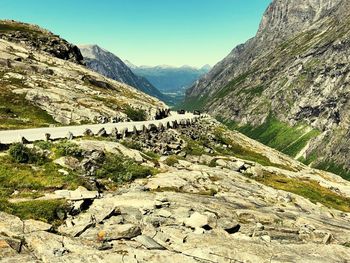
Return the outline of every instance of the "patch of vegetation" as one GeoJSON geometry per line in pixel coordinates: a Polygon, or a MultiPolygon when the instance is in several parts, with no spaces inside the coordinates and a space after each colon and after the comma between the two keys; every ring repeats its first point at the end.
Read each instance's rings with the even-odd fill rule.
{"type": "Polygon", "coordinates": [[[170,156],[166,159],[164,163],[169,166],[174,166],[174,165],[179,163],[179,160],[177,156],[176,155],[172,155],[170,156]]]}
{"type": "Polygon", "coordinates": [[[198,192],[199,195],[208,196],[215,196],[218,192],[216,189],[212,188],[204,190],[198,192]]]}
{"type": "Polygon", "coordinates": [[[57,158],[58,157],[67,156],[71,156],[79,159],[80,158],[82,157],[82,152],[83,152],[76,143],[71,142],[67,140],[63,140],[53,146],[53,150],[55,153],[57,158]]]}
{"type": "Polygon", "coordinates": [[[245,72],[247,73],[242,74],[231,81],[225,87],[221,89],[217,92],[216,93],[213,97],[216,98],[223,98],[229,94],[234,88],[241,84],[247,79],[250,74],[250,72],[245,72]]]}
{"type": "Polygon", "coordinates": [[[243,89],[242,92],[251,96],[261,96],[261,95],[265,89],[265,87],[261,85],[258,86],[250,88],[243,89]]]}
{"type": "Polygon", "coordinates": [[[107,155],[104,163],[100,169],[97,172],[96,176],[99,178],[109,178],[117,183],[123,183],[132,181],[139,178],[145,178],[149,176],[157,173],[156,169],[141,165],[137,163],[133,160],[120,155],[107,155]]]}
{"type": "Polygon", "coordinates": [[[52,148],[52,143],[38,142],[34,148],[31,149],[22,144],[14,144],[10,147],[8,155],[4,155],[0,157],[0,211],[4,211],[16,215],[23,219],[29,219],[29,218],[41,220],[51,223],[57,219],[57,212],[65,205],[65,201],[59,200],[42,201],[36,200],[30,200],[36,198],[43,196],[45,193],[60,189],[67,189],[74,190],[79,186],[84,184],[84,179],[71,171],[66,175],[63,175],[59,172],[60,166],[55,164],[47,157],[43,157],[36,147],[48,150],[52,148]],[[24,202],[12,203],[7,200],[11,198],[25,198],[29,200],[24,202]],[[14,191],[17,194],[13,195],[14,191]]]}
{"type": "Polygon", "coordinates": [[[325,161],[321,162],[316,165],[315,164],[315,168],[333,173],[338,175],[345,179],[350,181],[350,171],[346,169],[342,166],[330,160],[331,161],[325,161]]]}
{"type": "Polygon", "coordinates": [[[15,143],[10,146],[9,150],[9,154],[14,161],[18,163],[19,163],[42,164],[46,162],[47,160],[45,156],[34,149],[30,149],[21,143],[15,143]]]}
{"type": "Polygon", "coordinates": [[[217,159],[213,159],[209,162],[208,166],[211,167],[216,167],[217,165],[217,161],[216,163],[217,159]]]}
{"type": "Polygon", "coordinates": [[[181,104],[175,107],[174,109],[185,109],[189,111],[197,110],[201,110],[204,108],[208,101],[208,97],[206,96],[202,96],[198,98],[196,97],[192,97],[186,98],[186,100],[181,104]]]}
{"type": "MultiPolygon", "coordinates": [[[[39,107],[25,99],[25,94],[15,94],[7,90],[7,87],[0,87],[0,130],[11,129],[17,129],[49,126],[51,124],[57,124],[53,117],[39,107]]],[[[19,83],[18,86],[23,85],[19,83]]]]}
{"type": "Polygon", "coordinates": [[[191,155],[200,156],[204,154],[206,154],[204,150],[204,148],[203,144],[204,144],[203,140],[197,140],[197,141],[189,139],[185,139],[187,144],[184,148],[183,150],[188,154],[191,155]]]}
{"type": "Polygon", "coordinates": [[[48,141],[36,141],[38,142],[34,142],[34,146],[35,146],[43,150],[51,150],[53,147],[53,143],[48,141]]]}
{"type": "Polygon", "coordinates": [[[30,219],[39,220],[50,223],[54,223],[55,221],[59,220],[59,213],[65,213],[67,205],[65,200],[38,200],[28,201],[16,203],[11,203],[4,199],[0,199],[0,210],[13,215],[17,216],[23,220],[30,219]]]}
{"type": "Polygon", "coordinates": [[[128,117],[129,118],[133,121],[143,121],[147,120],[147,116],[145,110],[141,109],[135,109],[129,106],[127,106],[124,110],[124,112],[128,117]]]}
{"type": "Polygon", "coordinates": [[[341,195],[337,194],[330,190],[321,186],[320,184],[315,181],[299,178],[288,178],[284,176],[269,173],[265,173],[262,177],[258,177],[250,178],[259,182],[276,189],[282,190],[296,194],[308,199],[312,202],[315,203],[319,202],[327,207],[336,209],[342,211],[346,212],[350,212],[350,198],[345,197],[341,195]]]}
{"type": "Polygon", "coordinates": [[[141,151],[142,149],[142,144],[137,141],[133,140],[122,140],[120,143],[126,147],[129,148],[141,151]]]}
{"type": "Polygon", "coordinates": [[[313,163],[317,160],[318,156],[316,151],[313,151],[309,154],[308,154],[306,158],[302,157],[301,157],[297,160],[299,161],[306,165],[309,165],[313,163]]]}
{"type": "Polygon", "coordinates": [[[16,190],[20,192],[26,192],[31,191],[44,192],[48,190],[65,188],[70,189],[75,189],[80,185],[82,185],[82,179],[72,173],[68,175],[64,176],[57,171],[61,168],[60,167],[51,162],[47,162],[41,165],[35,166],[31,164],[25,164],[16,162],[9,156],[2,156],[0,159],[0,198],[4,198],[8,197],[16,190]]]}
{"type": "Polygon", "coordinates": [[[161,156],[151,151],[147,151],[142,153],[148,156],[146,157],[148,157],[153,160],[159,160],[160,157],[161,156]]]}
{"type": "Polygon", "coordinates": [[[22,24],[10,23],[5,23],[1,22],[0,25],[0,32],[5,32],[18,31],[30,33],[40,33],[39,28],[38,30],[34,30],[36,29],[22,24]]]}
{"type": "Polygon", "coordinates": [[[307,144],[311,139],[316,137],[321,133],[317,130],[311,130],[306,133],[307,126],[301,124],[296,126],[292,127],[278,120],[271,115],[270,115],[262,125],[256,127],[249,125],[242,126],[238,126],[235,122],[230,121],[226,121],[221,118],[218,119],[225,124],[231,129],[237,130],[242,133],[249,137],[258,141],[266,145],[276,149],[290,156],[295,157],[307,144]]]}
{"type": "Polygon", "coordinates": [[[265,156],[239,144],[234,141],[224,134],[224,129],[220,128],[218,128],[215,132],[215,136],[218,142],[225,145],[229,145],[231,147],[224,148],[220,148],[216,147],[215,150],[219,152],[220,154],[225,155],[232,155],[241,159],[253,161],[258,163],[264,166],[272,166],[288,170],[291,170],[291,168],[278,164],[272,162],[265,156]]]}

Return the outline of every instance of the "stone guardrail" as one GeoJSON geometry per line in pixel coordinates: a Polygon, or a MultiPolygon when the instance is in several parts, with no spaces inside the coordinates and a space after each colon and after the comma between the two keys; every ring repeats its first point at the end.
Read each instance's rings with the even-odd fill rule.
{"type": "Polygon", "coordinates": [[[148,132],[154,130],[162,130],[170,128],[175,128],[179,125],[189,125],[201,118],[205,117],[204,115],[198,116],[191,113],[181,114],[177,114],[176,112],[172,112],[170,117],[164,118],[165,119],[146,121],[97,124],[92,124],[73,126],[51,127],[27,129],[15,130],[8,130],[0,131],[0,144],[4,144],[6,145],[18,142],[31,142],[51,139],[52,140],[62,139],[66,138],[71,139],[75,137],[81,137],[87,135],[96,135],[101,134],[108,135],[113,134],[121,138],[131,134],[142,132],[148,132]]]}

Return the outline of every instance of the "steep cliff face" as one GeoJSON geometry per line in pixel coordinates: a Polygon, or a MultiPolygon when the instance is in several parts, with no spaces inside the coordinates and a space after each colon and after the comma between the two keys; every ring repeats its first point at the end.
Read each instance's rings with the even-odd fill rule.
{"type": "Polygon", "coordinates": [[[291,37],[307,28],[324,15],[342,0],[336,0],[332,1],[326,0],[275,0],[269,6],[265,12],[261,22],[256,36],[245,43],[235,47],[229,55],[221,61],[206,75],[196,83],[187,93],[188,97],[197,96],[203,96],[203,92],[213,94],[216,90],[221,88],[236,76],[245,71],[250,67],[251,63],[267,53],[278,44],[291,37]]]}
{"type": "Polygon", "coordinates": [[[0,38],[11,42],[25,44],[25,46],[31,50],[40,51],[44,51],[50,55],[61,59],[66,60],[80,64],[84,63],[83,62],[83,57],[78,48],[74,45],[70,43],[56,35],[50,32],[35,25],[19,22],[11,20],[0,20],[0,38]]]}
{"type": "Polygon", "coordinates": [[[349,87],[350,75],[349,59],[350,45],[350,26],[348,17],[349,5],[348,1],[313,1],[275,1],[270,5],[265,13],[256,37],[236,48],[208,74],[187,92],[187,103],[206,109],[212,114],[257,139],[280,150],[326,169],[332,169],[343,173],[343,165],[350,169],[350,162],[345,158],[350,144],[346,136],[349,132],[348,124],[350,119],[349,87]],[[279,147],[279,142],[289,136],[287,130],[297,136],[286,145],[279,147]]]}
{"type": "Polygon", "coordinates": [[[167,101],[167,97],[163,94],[156,88],[145,78],[134,74],[126,64],[118,57],[112,53],[96,45],[80,45],[79,47],[84,57],[87,67],[107,77],[134,87],[152,96],[156,97],[165,101],[167,101]]]}

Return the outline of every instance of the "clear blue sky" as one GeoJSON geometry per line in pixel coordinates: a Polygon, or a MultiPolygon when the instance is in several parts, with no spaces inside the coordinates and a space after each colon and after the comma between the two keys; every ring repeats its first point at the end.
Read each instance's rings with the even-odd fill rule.
{"type": "Polygon", "coordinates": [[[199,66],[206,64],[213,65],[223,58],[237,45],[255,35],[262,15],[271,0],[0,0],[0,19],[13,19],[36,24],[48,29],[75,44],[97,44],[116,54],[123,59],[127,59],[137,65],[155,65],[164,64],[178,66],[184,65],[199,66]]]}

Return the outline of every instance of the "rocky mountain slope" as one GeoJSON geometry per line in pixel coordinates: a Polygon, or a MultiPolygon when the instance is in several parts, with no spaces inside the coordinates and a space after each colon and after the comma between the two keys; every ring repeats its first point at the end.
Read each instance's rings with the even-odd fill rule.
{"type": "Polygon", "coordinates": [[[212,68],[208,65],[206,65],[201,68],[195,68],[188,66],[177,67],[165,66],[155,66],[157,67],[141,66],[140,67],[133,65],[131,62],[127,61],[125,63],[129,66],[134,73],[138,75],[146,78],[156,87],[163,93],[167,95],[172,97],[177,103],[181,102],[184,97],[186,90],[196,81],[202,76],[208,72],[212,68]]]}
{"type": "Polygon", "coordinates": [[[274,0],[265,13],[256,36],[236,48],[222,61],[188,91],[186,104],[193,108],[203,108],[232,127],[240,130],[248,135],[314,166],[330,170],[347,177],[350,163],[346,157],[349,152],[349,95],[349,22],[347,18],[350,2],[343,0],[330,1],[326,0],[274,0]]]}
{"type": "MultiPolygon", "coordinates": [[[[43,142],[32,145],[36,154],[43,152],[49,157],[43,163],[17,164],[14,169],[13,151],[2,153],[0,159],[7,169],[2,178],[2,182],[7,188],[1,192],[2,198],[0,207],[0,231],[0,262],[169,262],[202,262],[346,262],[350,257],[350,205],[350,183],[335,175],[310,168],[280,153],[238,133],[230,131],[212,119],[203,119],[190,125],[183,124],[175,128],[154,130],[147,134],[135,134],[123,139],[92,136],[71,141],[43,142]],[[12,176],[13,168],[18,175],[34,168],[42,179],[35,184],[25,185],[12,176]],[[61,173],[61,176],[53,177],[44,173],[51,161],[57,165],[49,173],[61,173]],[[32,220],[42,219],[46,222],[32,220]]],[[[37,180],[29,173],[25,180],[37,180]]]]}
{"type": "Polygon", "coordinates": [[[51,125],[89,123],[108,118],[127,119],[138,114],[143,118],[153,118],[157,110],[166,107],[164,103],[139,91],[132,87],[102,76],[81,65],[82,59],[79,49],[50,33],[35,26],[12,21],[0,21],[0,49],[0,129],[22,128],[44,126],[51,125]]]}
{"type": "Polygon", "coordinates": [[[78,47],[67,42],[67,41],[52,33],[35,25],[28,24],[24,23],[20,23],[16,21],[6,20],[2,20],[0,23],[0,38],[6,40],[10,42],[19,43],[25,44],[30,50],[43,51],[55,57],[62,59],[71,61],[79,64],[83,64],[83,57],[78,47]]]}
{"type": "Polygon", "coordinates": [[[124,62],[119,58],[115,55],[108,51],[103,49],[96,45],[80,45],[79,48],[84,58],[86,65],[91,69],[107,77],[134,87],[147,94],[155,97],[164,101],[170,100],[156,88],[145,78],[134,74],[124,62]]]}

